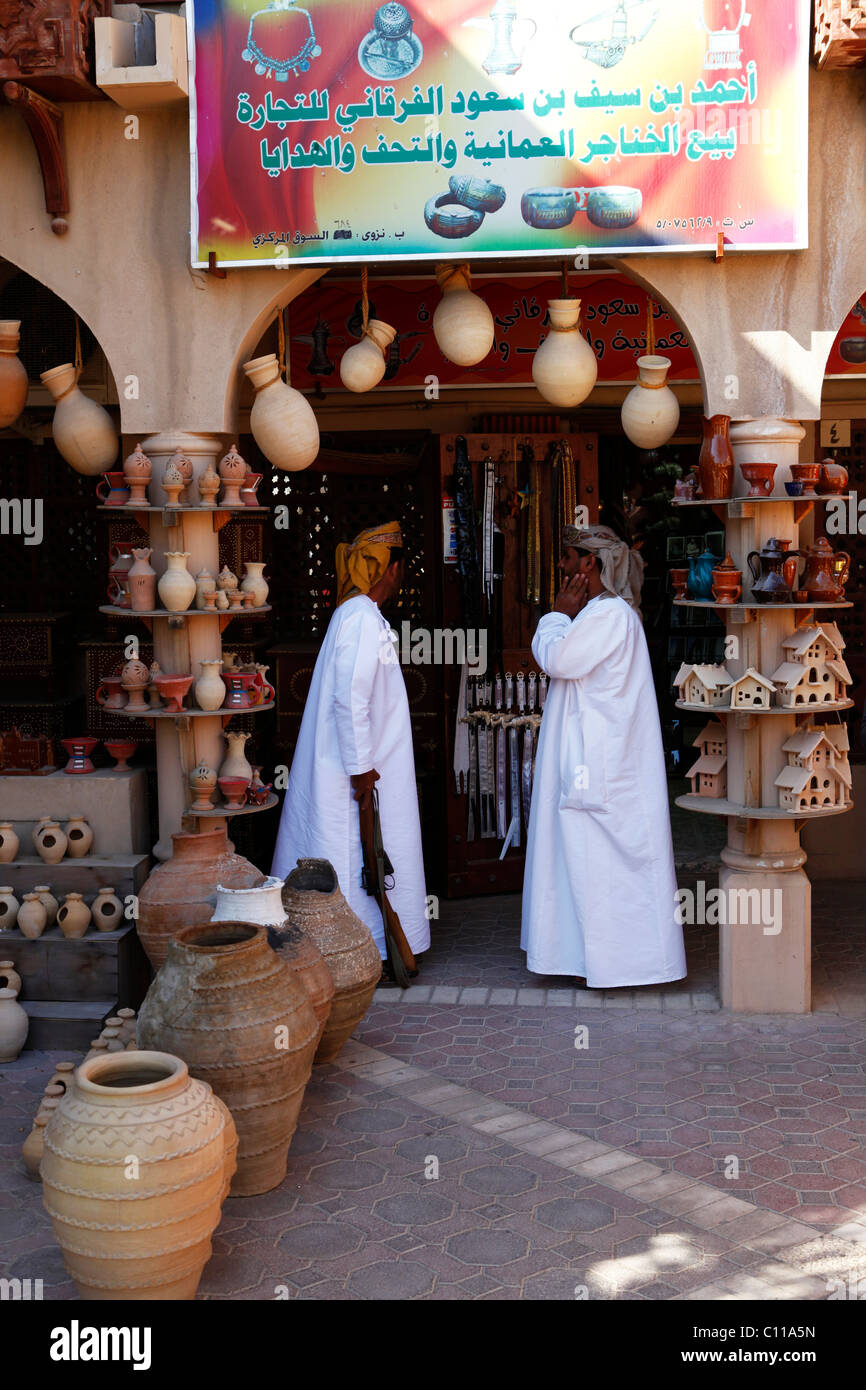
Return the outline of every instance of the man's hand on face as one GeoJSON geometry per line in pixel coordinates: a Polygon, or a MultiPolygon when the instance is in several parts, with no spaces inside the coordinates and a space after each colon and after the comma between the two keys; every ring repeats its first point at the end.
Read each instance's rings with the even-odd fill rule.
{"type": "Polygon", "coordinates": [[[379,780],[379,774],[374,768],[367,772],[351,776],[351,783],[354,790],[354,798],[359,804],[359,810],[363,812],[368,811],[371,800],[371,795],[375,782],[379,780]]]}
{"type": "Polygon", "coordinates": [[[554,612],[563,613],[573,620],[586,604],[588,595],[588,577],[584,574],[579,572],[564,582],[556,597],[553,607],[554,612]]]}

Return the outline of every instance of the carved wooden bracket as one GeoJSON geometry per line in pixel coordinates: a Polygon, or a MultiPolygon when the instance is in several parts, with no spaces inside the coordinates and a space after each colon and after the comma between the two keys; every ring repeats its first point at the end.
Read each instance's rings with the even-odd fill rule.
{"type": "Polygon", "coordinates": [[[3,86],[3,95],[10,105],[18,109],[28,128],[35,146],[42,176],[46,211],[53,215],[51,226],[55,234],[62,235],[69,229],[64,215],[69,212],[69,197],[63,147],[63,114],[61,108],[17,81],[6,81],[3,86]]]}
{"type": "Polygon", "coordinates": [[[861,0],[816,0],[814,53],[819,67],[831,69],[862,66],[866,63],[866,4],[861,0]]]}

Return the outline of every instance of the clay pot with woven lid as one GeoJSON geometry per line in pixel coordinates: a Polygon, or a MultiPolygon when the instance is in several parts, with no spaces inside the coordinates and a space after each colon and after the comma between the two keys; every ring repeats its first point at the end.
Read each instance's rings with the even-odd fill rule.
{"type": "Polygon", "coordinates": [[[238,1134],[237,1172],[231,1190],[236,1197],[269,1191],[284,1179],[289,1148],[296,1125],[320,1030],[306,991],[286,964],[269,948],[266,928],[240,922],[211,922],[181,929],[169,944],[166,960],[152,984],[139,1013],[136,1039],[141,1048],[167,1048],[185,1057],[193,1075],[208,1082],[232,1113],[238,1134]]]}
{"type": "Polygon", "coordinates": [[[318,947],[330,971],[334,985],[334,998],[315,1058],[316,1063],[328,1062],[335,1058],[367,1010],[382,972],[381,959],[370,930],[352,910],[341,892],[335,871],[326,859],[300,859],[296,868],[286,879],[282,895],[287,921],[291,927],[299,927],[306,937],[318,947]]]}
{"type": "Polygon", "coordinates": [[[67,1267],[83,1299],[192,1300],[211,1250],[211,1235],[218,1224],[225,1187],[225,1166],[234,1138],[231,1121],[207,1084],[192,1077],[184,1060],[164,1053],[135,1051],[90,1057],[80,1065],[45,1129],[41,1170],[44,1202],[67,1267]],[[129,1179],[130,1154],[139,1160],[136,1181],[129,1179]]]}
{"type": "Polygon", "coordinates": [[[238,920],[266,927],[270,946],[290,968],[306,990],[318,1022],[320,1038],[330,1013],[334,990],[331,974],[318,948],[300,929],[287,921],[282,902],[283,879],[269,875],[260,886],[247,889],[229,889],[220,884],[217,888],[217,904],[212,921],[238,920]]]}
{"type": "Polygon", "coordinates": [[[263,882],[265,876],[254,865],[230,849],[224,826],[197,833],[180,832],[172,835],[173,852],[171,858],[158,865],[149,876],[139,894],[139,912],[136,928],[145,951],[156,970],[164,963],[169,939],[182,927],[208,922],[216,905],[216,883],[232,887],[253,887],[263,882]]]}

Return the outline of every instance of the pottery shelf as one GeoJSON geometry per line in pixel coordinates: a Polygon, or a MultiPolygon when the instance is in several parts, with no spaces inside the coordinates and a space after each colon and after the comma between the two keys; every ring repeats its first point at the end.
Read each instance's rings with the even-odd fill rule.
{"type": "Polygon", "coordinates": [[[133,719],[181,719],[186,717],[201,718],[210,718],[219,717],[226,723],[236,715],[258,714],[275,708],[275,700],[245,707],[221,707],[212,711],[207,711],[196,708],[186,708],[176,711],[165,710],[129,711],[126,707],[118,710],[106,710],[107,713],[120,715],[133,719]]]}
{"type": "Polygon", "coordinates": [[[184,815],[202,819],[211,818],[220,818],[227,819],[234,816],[251,814],[271,809],[278,804],[279,798],[275,793],[271,793],[266,802],[260,805],[245,805],[238,808],[231,808],[227,806],[214,807],[206,811],[195,811],[188,808],[184,815]]]}
{"type": "Polygon", "coordinates": [[[236,610],[203,610],[191,608],[180,612],[172,612],[168,610],[157,610],[135,611],[131,609],[112,605],[101,605],[99,611],[106,614],[140,620],[151,631],[154,617],[168,619],[170,627],[182,627],[186,619],[191,617],[206,618],[218,618],[220,634],[236,618],[247,618],[264,614],[271,611],[271,604],[266,604],[255,608],[243,608],[236,610]]]}
{"type": "MultiPolygon", "coordinates": [[[[714,610],[720,614],[728,613],[745,613],[789,611],[811,612],[816,610],[847,609],[855,606],[849,601],[823,602],[818,601],[802,603],[762,603],[757,601],[733,603],[723,603],[713,600],[673,599],[674,606],[714,610]]],[[[743,621],[752,621],[752,618],[747,618],[743,621]]]]}
{"type": "MultiPolygon", "coordinates": [[[[66,857],[57,864],[47,864],[38,856],[19,855],[11,862],[0,865],[0,881],[11,886],[16,897],[21,901],[21,894],[32,891],[37,885],[48,883],[55,895],[61,897],[71,891],[82,892],[88,900],[102,887],[112,886],[121,898],[128,894],[137,893],[144,884],[150,870],[150,855],[132,852],[106,856],[90,855],[79,858],[66,857]]],[[[7,934],[0,932],[0,946],[7,934]]],[[[9,935],[22,936],[16,929],[9,935]]]]}
{"type": "Polygon", "coordinates": [[[851,803],[839,806],[817,808],[807,811],[785,811],[777,806],[747,806],[731,802],[723,798],[708,797],[692,794],[685,794],[676,798],[676,805],[682,808],[706,814],[748,820],[775,820],[799,823],[805,823],[818,818],[841,814],[851,809],[851,803]]]}
{"type": "Polygon", "coordinates": [[[848,501],[852,494],[846,491],[842,493],[805,495],[798,497],[780,496],[752,497],[746,496],[721,499],[672,499],[672,506],[677,507],[699,507],[710,508],[723,522],[729,514],[735,519],[742,519],[752,514],[742,508],[756,504],[761,505],[771,503],[777,505],[788,503],[794,506],[794,521],[797,525],[811,513],[816,502],[848,501]]]}
{"type": "Polygon", "coordinates": [[[676,700],[675,708],[711,717],[722,715],[785,715],[810,718],[820,713],[841,711],[854,707],[854,701],[850,699],[846,701],[785,707],[776,705],[768,707],[745,707],[698,705],[676,700]]]}
{"type": "Polygon", "coordinates": [[[96,509],[101,512],[140,515],[144,517],[143,531],[147,529],[147,521],[150,516],[160,516],[161,524],[167,529],[174,529],[181,524],[180,513],[209,514],[213,519],[213,530],[219,532],[233,517],[247,515],[260,515],[270,510],[263,506],[249,506],[245,504],[239,506],[229,507],[224,506],[208,507],[189,505],[172,506],[132,505],[113,506],[101,505],[96,509]]]}

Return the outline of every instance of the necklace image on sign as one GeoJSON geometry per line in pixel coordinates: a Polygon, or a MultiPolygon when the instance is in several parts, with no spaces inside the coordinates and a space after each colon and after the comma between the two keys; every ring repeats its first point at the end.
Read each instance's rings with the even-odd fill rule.
{"type": "Polygon", "coordinates": [[[307,10],[295,7],[295,0],[272,0],[265,9],[255,12],[250,19],[247,44],[241,55],[243,60],[252,63],[257,75],[273,76],[277,82],[287,82],[290,74],[296,76],[301,72],[309,71],[311,59],[319,57],[322,51],[316,39],[311,16],[307,10]]]}
{"type": "Polygon", "coordinates": [[[363,70],[371,76],[380,80],[397,79],[407,76],[417,68],[423,58],[423,46],[413,31],[413,22],[407,7],[392,0],[375,11],[372,30],[361,40],[358,51],[358,61],[363,70]]]}

